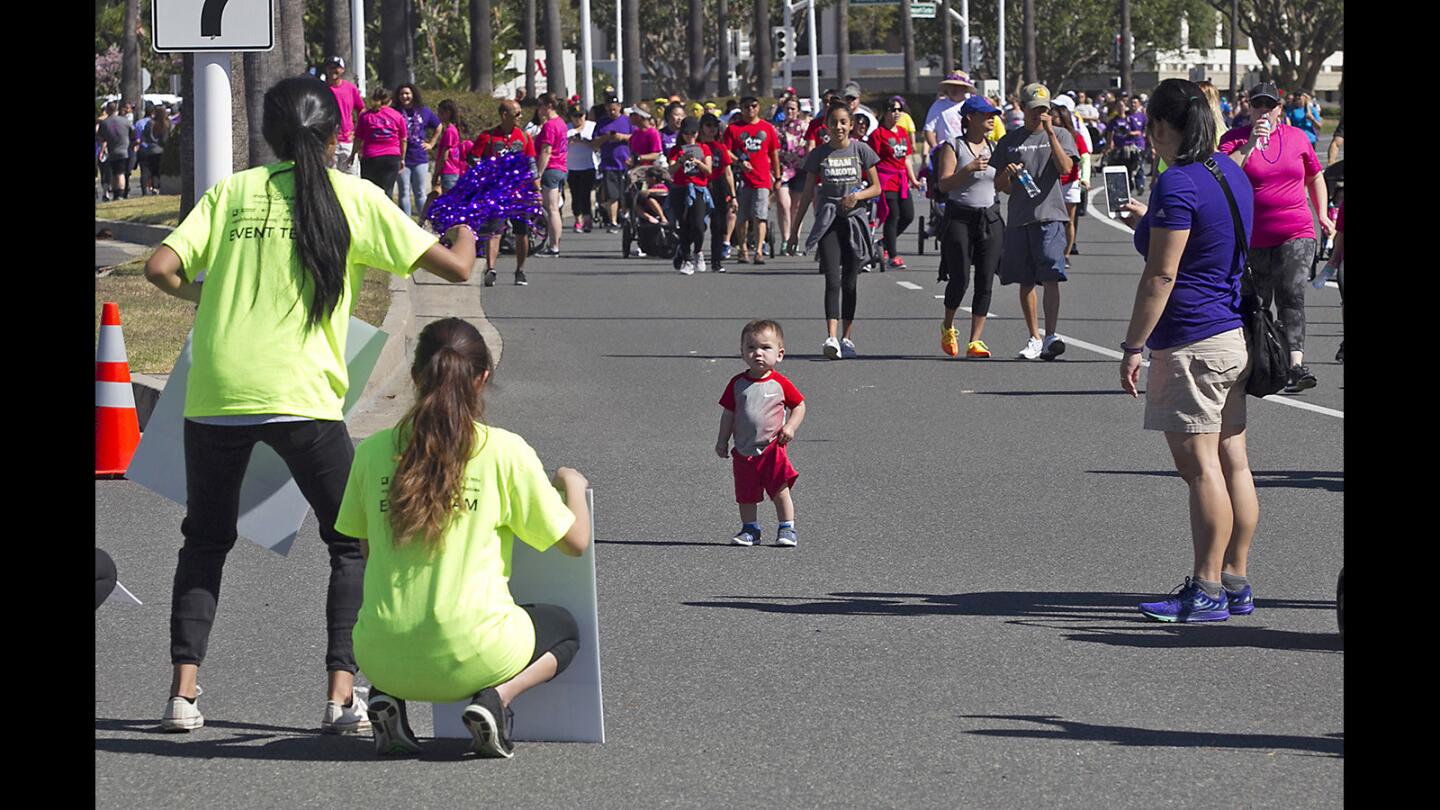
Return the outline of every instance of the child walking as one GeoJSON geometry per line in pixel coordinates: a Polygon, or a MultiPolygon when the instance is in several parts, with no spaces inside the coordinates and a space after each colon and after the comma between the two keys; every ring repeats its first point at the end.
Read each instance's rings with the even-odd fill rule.
{"type": "Polygon", "coordinates": [[[512,542],[517,539],[542,552],[556,545],[564,555],[580,556],[589,544],[590,527],[585,502],[586,479],[573,469],[561,467],[551,484],[534,450],[519,435],[485,424],[482,392],[493,366],[485,341],[473,325],[454,317],[428,324],[420,334],[412,370],[417,402],[395,427],[374,434],[358,446],[336,522],[338,530],[358,539],[367,558],[362,602],[353,635],[356,661],[372,681],[368,713],[378,755],[413,755],[421,752],[406,719],[405,700],[440,703],[471,699],[462,716],[482,757],[512,757],[510,703],[517,695],[564,672],[579,648],[579,633],[571,613],[556,605],[516,605],[508,586],[512,542]]]}
{"type": "Polygon", "coordinates": [[[731,455],[736,495],[743,527],[731,540],[732,545],[751,546],[760,541],[762,533],[758,518],[758,503],[768,494],[776,506],[778,525],[776,545],[796,547],[795,513],[790,491],[799,475],[789,461],[786,446],[795,436],[807,412],[803,396],[788,379],[774,370],[784,356],[784,336],[780,323],[770,320],[753,320],[743,328],[741,336],[742,355],[748,370],[731,378],[719,403],[723,409],[715,451],[721,457],[731,455]],[[732,435],[735,447],[730,450],[732,435]]]}

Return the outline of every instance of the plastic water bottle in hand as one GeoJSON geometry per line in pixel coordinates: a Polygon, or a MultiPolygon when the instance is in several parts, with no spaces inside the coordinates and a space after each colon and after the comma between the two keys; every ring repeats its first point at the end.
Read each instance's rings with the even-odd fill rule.
{"type": "Polygon", "coordinates": [[[1028,197],[1033,199],[1041,195],[1041,191],[1028,170],[1022,168],[1017,177],[1017,179],[1024,189],[1028,197]]]}

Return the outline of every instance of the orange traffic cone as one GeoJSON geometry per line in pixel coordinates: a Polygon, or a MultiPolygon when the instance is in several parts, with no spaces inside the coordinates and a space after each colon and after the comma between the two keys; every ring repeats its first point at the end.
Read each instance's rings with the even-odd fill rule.
{"type": "Polygon", "coordinates": [[[103,308],[96,362],[96,463],[95,472],[97,476],[123,476],[140,440],[139,424],[117,303],[105,302],[103,308]]]}

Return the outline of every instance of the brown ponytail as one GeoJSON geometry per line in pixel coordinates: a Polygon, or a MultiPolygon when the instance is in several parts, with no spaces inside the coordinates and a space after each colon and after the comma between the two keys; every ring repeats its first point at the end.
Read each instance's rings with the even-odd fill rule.
{"type": "Polygon", "coordinates": [[[475,327],[458,318],[448,318],[428,324],[420,333],[411,375],[417,387],[417,400],[396,428],[396,437],[400,458],[389,488],[389,514],[396,546],[417,537],[433,550],[440,547],[456,509],[464,510],[464,469],[477,450],[475,422],[483,422],[484,408],[476,381],[491,368],[491,358],[484,340],[475,327]]]}

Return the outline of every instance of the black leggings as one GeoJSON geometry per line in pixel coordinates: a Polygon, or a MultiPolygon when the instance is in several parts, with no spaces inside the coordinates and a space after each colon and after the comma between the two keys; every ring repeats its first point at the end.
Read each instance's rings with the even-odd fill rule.
{"type": "Polygon", "coordinates": [[[715,207],[716,227],[710,229],[711,233],[711,268],[722,265],[726,236],[724,227],[728,213],[728,206],[732,197],[723,179],[717,183],[712,183],[710,188],[715,207]]]}
{"type": "Polygon", "coordinates": [[[172,664],[201,664],[205,656],[219,598],[224,562],[236,540],[241,487],[255,443],[265,442],[283,459],[300,490],[315,512],[321,537],[327,546],[331,567],[326,605],[327,645],[326,670],[356,672],[352,632],[362,600],[365,561],[358,540],[339,533],[334,528],[355,450],[344,422],[311,420],[246,426],[215,426],[188,420],[184,421],[184,447],[186,466],[187,514],[180,528],[184,538],[174,579],[170,628],[172,664]]]}
{"type": "Polygon", "coordinates": [[[361,157],[361,178],[375,183],[388,196],[392,195],[402,164],[402,157],[398,155],[369,158],[361,157]]]}
{"type": "Polygon", "coordinates": [[[567,174],[567,181],[570,191],[572,214],[577,217],[584,217],[588,219],[592,216],[592,195],[596,180],[595,170],[570,170],[567,174]]]}
{"type": "Polygon", "coordinates": [[[840,319],[849,322],[854,320],[856,307],[857,287],[860,259],[850,244],[848,216],[838,216],[820,240],[817,249],[820,266],[825,276],[825,316],[827,320],[840,319]]]}
{"type": "Polygon", "coordinates": [[[703,252],[706,223],[707,208],[703,197],[698,196],[686,207],[683,201],[686,194],[677,192],[677,220],[680,238],[680,249],[683,255],[698,255],[703,252]]]}
{"type": "Polygon", "coordinates": [[[947,310],[959,309],[968,285],[971,264],[975,266],[975,282],[972,300],[972,316],[987,316],[992,295],[992,282],[999,264],[1004,234],[1004,226],[997,214],[990,223],[987,236],[983,236],[986,217],[990,216],[989,210],[980,213],[947,216],[945,227],[942,237],[942,260],[948,279],[943,303],[947,310]]]}
{"type": "Polygon", "coordinates": [[[913,202],[913,195],[902,199],[899,191],[885,191],[884,196],[889,212],[883,226],[884,247],[891,257],[898,256],[897,241],[900,234],[906,231],[914,219],[915,213],[913,202]]]}

